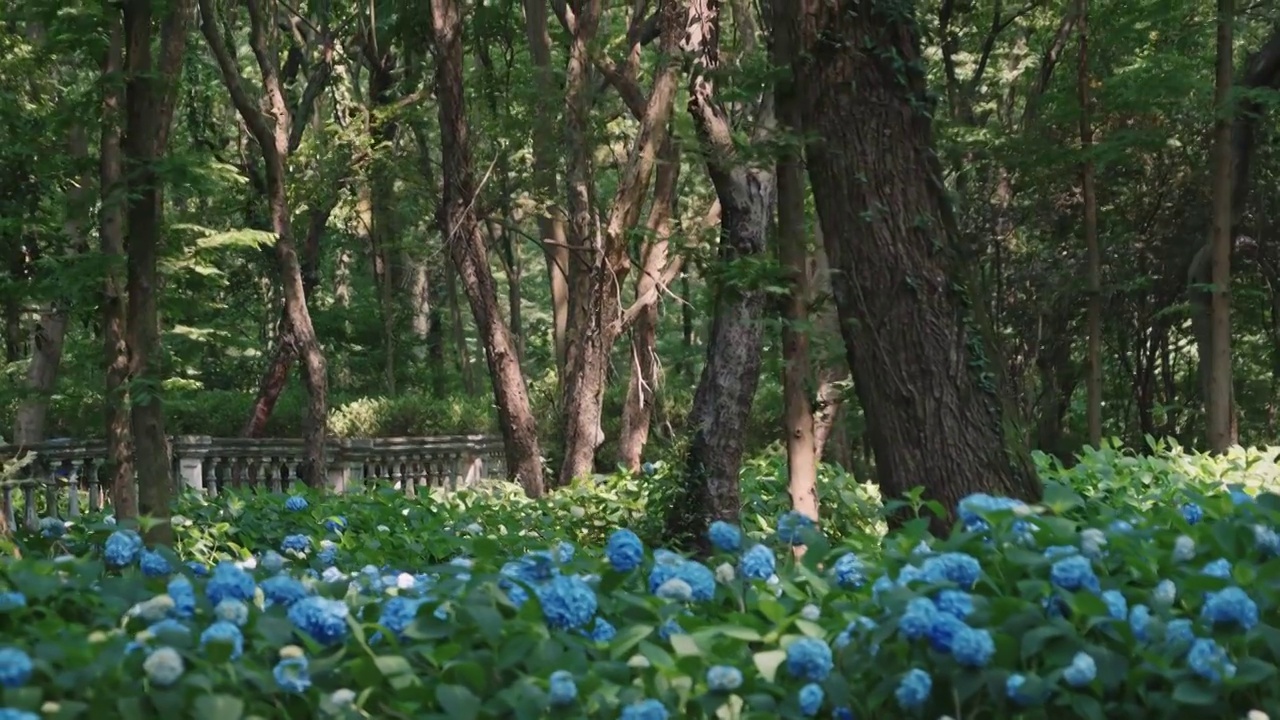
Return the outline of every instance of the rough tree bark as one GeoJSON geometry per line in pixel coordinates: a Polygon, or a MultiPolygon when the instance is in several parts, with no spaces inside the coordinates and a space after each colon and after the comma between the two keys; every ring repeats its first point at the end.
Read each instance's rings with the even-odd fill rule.
{"type": "Polygon", "coordinates": [[[326,362],[307,307],[301,264],[293,236],[291,212],[287,190],[286,163],[305,126],[305,116],[319,91],[327,82],[330,70],[332,47],[329,37],[322,37],[324,56],[309,79],[297,119],[288,106],[281,78],[277,53],[271,45],[270,35],[276,26],[262,0],[248,0],[250,24],[250,46],[261,74],[264,96],[259,103],[249,95],[239,69],[229,51],[218,23],[213,0],[199,0],[202,32],[216,60],[233,103],[259,147],[265,166],[267,199],[272,230],[276,234],[275,251],[282,278],[284,307],[278,342],[290,345],[302,363],[302,375],[308,398],[304,428],[305,456],[301,473],[304,482],[313,487],[322,487],[326,480],[327,380],[326,362]]]}
{"type": "Polygon", "coordinates": [[[124,205],[126,201],[122,156],[124,37],[121,15],[113,0],[105,0],[105,17],[108,24],[109,44],[102,65],[103,87],[99,175],[101,202],[99,214],[99,247],[106,261],[102,303],[103,350],[105,363],[104,424],[110,477],[104,482],[111,488],[111,503],[118,522],[127,523],[138,515],[137,486],[134,473],[130,421],[126,385],[129,373],[129,356],[125,328],[125,280],[124,205]]]}
{"type": "MultiPolygon", "coordinates": [[[[885,497],[900,497],[919,484],[950,512],[965,495],[981,491],[1035,500],[1043,493],[1021,435],[980,299],[974,297],[963,249],[948,202],[935,152],[915,19],[872,0],[783,0],[776,9],[774,31],[795,38],[791,68],[803,109],[806,132],[817,139],[807,146],[808,170],[833,274],[832,281],[847,352],[875,454],[877,478],[885,497]]],[[[943,535],[951,529],[950,517],[932,518],[932,530],[943,535]]]]}
{"type": "Polygon", "coordinates": [[[1230,335],[1230,268],[1233,239],[1232,206],[1232,118],[1229,112],[1233,70],[1233,38],[1234,0],[1218,0],[1215,106],[1213,174],[1213,211],[1212,234],[1209,241],[1212,290],[1210,305],[1210,354],[1205,398],[1207,437],[1210,452],[1223,453],[1237,441],[1233,429],[1233,404],[1230,335]]]}
{"type": "MultiPolygon", "coordinates": [[[[138,511],[161,521],[169,518],[172,482],[161,390],[161,373],[154,361],[159,344],[157,259],[159,254],[163,206],[163,182],[157,167],[165,152],[174,109],[192,6],[190,0],[178,0],[170,5],[161,27],[160,56],[157,64],[152,59],[153,20],[152,7],[148,0],[128,0],[122,5],[126,54],[125,129],[122,146],[128,196],[126,212],[127,231],[127,286],[126,335],[128,348],[133,456],[138,479],[138,511]]],[[[161,544],[172,544],[172,529],[167,522],[159,522],[147,534],[148,540],[161,544]]]]}
{"type": "Polygon", "coordinates": [[[548,3],[541,0],[524,0],[526,31],[538,89],[539,104],[533,130],[533,163],[534,183],[546,208],[539,213],[538,222],[540,240],[546,261],[552,302],[553,322],[553,339],[556,356],[558,376],[562,383],[567,359],[567,334],[569,307],[568,284],[569,253],[563,212],[549,199],[557,195],[556,162],[558,142],[555,130],[556,111],[554,98],[559,94],[551,64],[551,44],[548,25],[548,3]]]}
{"type": "Polygon", "coordinates": [[[594,210],[591,186],[591,151],[588,142],[588,81],[592,62],[589,54],[600,12],[600,0],[587,0],[576,15],[566,6],[562,19],[572,35],[566,97],[566,131],[570,148],[568,182],[571,235],[574,247],[569,266],[571,331],[563,392],[564,450],[558,483],[564,485],[593,471],[596,450],[602,442],[601,413],[608,372],[609,353],[622,328],[622,311],[618,289],[629,268],[627,233],[637,224],[660,146],[664,143],[678,85],[679,65],[675,53],[685,18],[685,7],[676,0],[663,0],[659,10],[661,33],[660,62],[630,154],[625,165],[606,220],[600,224],[594,210]]]}
{"type": "Polygon", "coordinates": [[[431,5],[435,58],[435,87],[442,138],[443,197],[439,217],[443,238],[464,286],[483,343],[506,450],[508,471],[514,481],[521,483],[529,497],[540,497],[544,490],[542,460],[533,417],[524,380],[509,332],[501,316],[494,279],[487,260],[487,248],[478,223],[473,203],[476,192],[463,87],[463,61],[462,15],[457,0],[435,0],[431,5]]]}
{"type": "MultiPolygon", "coordinates": [[[[739,474],[747,421],[760,376],[764,291],[751,285],[738,286],[722,278],[715,290],[714,313],[706,357],[687,424],[692,434],[686,460],[683,502],[674,503],[666,518],[667,536],[706,549],[705,532],[713,520],[736,521],[740,511],[739,474]]],[[[716,97],[714,77],[720,66],[720,6],[717,0],[693,0],[681,49],[693,57],[688,105],[722,213],[718,263],[723,267],[760,257],[765,251],[767,231],[774,200],[773,165],[753,166],[736,151],[728,114],[716,97]]],[[[761,141],[774,128],[771,92],[766,94],[756,118],[755,141],[761,141]]]]}
{"type": "MultiPolygon", "coordinates": [[[[810,299],[807,237],[805,217],[805,181],[799,146],[802,117],[792,81],[784,76],[776,85],[775,96],[781,130],[789,135],[782,143],[776,166],[777,206],[777,255],[788,282],[788,294],[783,300],[782,352],[783,362],[782,378],[784,401],[783,427],[788,459],[788,486],[793,510],[816,521],[820,518],[817,491],[817,448],[814,413],[810,399],[813,376],[810,365],[808,310],[810,299]]],[[[776,37],[773,49],[775,63],[784,64],[793,52],[787,44],[795,39],[787,34],[776,37]]]]}

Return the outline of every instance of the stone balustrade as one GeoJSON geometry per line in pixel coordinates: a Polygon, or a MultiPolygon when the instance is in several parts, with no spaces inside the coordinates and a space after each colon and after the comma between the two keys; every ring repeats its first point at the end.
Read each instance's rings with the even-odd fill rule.
{"type": "MultiPolygon", "coordinates": [[[[335,492],[361,491],[377,486],[392,487],[411,496],[437,487],[452,491],[484,479],[506,479],[503,443],[500,437],[475,435],[333,440],[327,445],[328,489],[335,492]]],[[[107,450],[105,442],[62,439],[26,446],[0,445],[0,510],[14,528],[19,514],[27,527],[35,528],[43,515],[77,519],[85,508],[93,512],[111,506],[107,450]]],[[[253,439],[183,436],[170,439],[170,453],[176,485],[215,496],[225,488],[258,487],[280,492],[298,479],[304,456],[304,443],[296,439],[253,439]]]]}

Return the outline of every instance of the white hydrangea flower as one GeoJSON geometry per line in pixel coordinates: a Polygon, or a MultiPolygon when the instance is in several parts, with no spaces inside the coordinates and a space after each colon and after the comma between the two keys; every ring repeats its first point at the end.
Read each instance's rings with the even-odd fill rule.
{"type": "Polygon", "coordinates": [[[689,601],[692,597],[692,588],[687,582],[679,578],[670,578],[659,586],[655,594],[659,597],[664,599],[682,601],[689,601]]]}
{"type": "Polygon", "coordinates": [[[735,580],[736,574],[734,567],[729,563],[725,562],[718,566],[715,571],[715,577],[717,581],[723,584],[727,584],[731,583],[735,580]]]}
{"type": "Polygon", "coordinates": [[[175,606],[173,599],[168,594],[161,594],[150,599],[134,605],[127,614],[134,617],[139,617],[148,622],[157,622],[163,619],[172,611],[175,606]]]}
{"type": "Polygon", "coordinates": [[[174,649],[167,647],[161,647],[152,652],[143,663],[143,668],[151,682],[157,685],[164,686],[171,685],[179,679],[185,670],[181,655],[174,649]]]}
{"type": "Polygon", "coordinates": [[[803,619],[813,622],[817,622],[821,616],[821,611],[819,607],[811,603],[809,603],[803,607],[800,614],[803,619]]]}
{"type": "Polygon", "coordinates": [[[279,658],[284,659],[303,657],[305,653],[304,649],[299,646],[290,644],[283,647],[279,650],[279,658]]]}
{"type": "Polygon", "coordinates": [[[1173,559],[1177,562],[1185,562],[1194,558],[1196,553],[1196,545],[1194,539],[1186,535],[1180,535],[1175,542],[1173,553],[1173,559]]]}
{"type": "Polygon", "coordinates": [[[346,707],[354,704],[356,697],[356,692],[347,688],[340,688],[332,693],[329,698],[331,703],[339,707],[346,707]]]}
{"type": "Polygon", "coordinates": [[[635,669],[646,669],[650,667],[651,663],[647,658],[639,654],[635,654],[628,661],[628,666],[635,669]]]}

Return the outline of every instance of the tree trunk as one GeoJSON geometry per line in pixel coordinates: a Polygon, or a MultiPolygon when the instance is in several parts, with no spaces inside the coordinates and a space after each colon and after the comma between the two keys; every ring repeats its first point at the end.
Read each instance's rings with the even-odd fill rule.
{"type": "Polygon", "coordinates": [[[326,362],[307,307],[302,266],[292,233],[292,220],[286,184],[286,165],[289,155],[299,143],[311,105],[328,78],[330,56],[326,55],[316,66],[298,107],[299,125],[294,125],[294,113],[288,105],[275,50],[269,46],[272,19],[260,0],[248,0],[250,27],[250,46],[261,74],[264,97],[257,101],[249,95],[236,62],[228,50],[214,11],[213,0],[199,0],[202,32],[216,59],[225,85],[237,110],[259,147],[266,175],[265,189],[272,230],[276,236],[275,247],[277,263],[281,273],[284,308],[280,336],[280,343],[289,343],[302,364],[302,374],[308,400],[304,424],[305,448],[300,478],[311,487],[323,487],[327,474],[325,444],[328,418],[326,362]]]}
{"type": "Polygon", "coordinates": [[[567,359],[567,334],[569,309],[568,278],[569,252],[563,214],[550,199],[557,195],[556,162],[558,141],[555,131],[557,115],[554,98],[559,94],[552,68],[548,22],[548,3],[537,0],[524,0],[526,31],[538,89],[538,106],[533,128],[533,163],[534,183],[540,195],[539,201],[546,206],[539,214],[537,223],[547,265],[553,316],[553,339],[558,377],[562,382],[567,359]]]}
{"type": "Polygon", "coordinates": [[[523,377],[509,332],[500,314],[494,278],[487,261],[487,250],[472,203],[476,192],[463,88],[463,55],[461,10],[456,0],[436,0],[431,6],[436,59],[435,86],[442,137],[443,196],[439,216],[442,234],[463,284],[483,343],[506,450],[508,471],[513,480],[520,483],[529,497],[540,497],[544,490],[541,453],[536,434],[536,427],[523,377]]]}
{"type": "Polygon", "coordinates": [[[1093,131],[1090,118],[1090,81],[1088,46],[1088,0],[1077,0],[1079,51],[1077,85],[1080,108],[1080,139],[1083,158],[1081,172],[1084,229],[1088,262],[1088,290],[1086,376],[1086,411],[1089,442],[1095,448],[1101,447],[1102,438],[1102,317],[1101,258],[1098,234],[1098,213],[1095,186],[1095,166],[1091,154],[1093,150],[1093,131]]]}
{"type": "MultiPolygon", "coordinates": [[[[950,513],[963,497],[979,491],[1036,501],[1042,492],[1005,387],[1003,370],[977,289],[971,285],[963,247],[947,200],[933,141],[918,41],[911,18],[885,17],[873,3],[844,0],[823,4],[810,0],[777,3],[774,32],[798,37],[791,69],[802,102],[807,134],[818,138],[807,147],[808,169],[833,273],[832,282],[849,361],[875,453],[877,479],[886,498],[899,498],[919,484],[950,513]]],[[[950,516],[932,518],[931,529],[940,536],[951,530],[950,516]]]]}
{"type": "Polygon", "coordinates": [[[1232,213],[1232,119],[1229,107],[1233,72],[1233,38],[1234,0],[1218,0],[1217,49],[1215,96],[1216,117],[1214,125],[1213,189],[1213,212],[1212,235],[1209,242],[1212,291],[1210,303],[1210,324],[1211,352],[1207,376],[1206,408],[1207,440],[1211,452],[1224,453],[1236,441],[1232,431],[1232,378],[1230,336],[1230,265],[1233,240],[1232,213]]]}
{"type": "Polygon", "coordinates": [[[106,263],[102,302],[103,350],[106,370],[104,400],[104,422],[109,478],[105,482],[111,489],[111,504],[118,522],[127,524],[138,515],[137,485],[134,472],[127,386],[130,359],[126,337],[125,277],[124,206],[126,200],[121,143],[122,136],[124,88],[124,37],[121,15],[113,0],[105,0],[105,17],[109,27],[109,45],[102,65],[103,87],[99,180],[101,203],[99,214],[99,244],[106,263]]]}
{"type": "Polygon", "coordinates": [[[659,149],[664,143],[678,87],[679,65],[675,56],[680,30],[686,20],[683,6],[676,0],[664,0],[659,11],[661,31],[660,64],[641,119],[640,125],[602,231],[598,229],[590,189],[590,150],[587,144],[588,43],[592,42],[599,11],[598,0],[592,0],[579,12],[571,49],[566,100],[571,161],[568,174],[572,233],[577,251],[570,259],[571,331],[563,397],[564,449],[558,484],[565,485],[594,471],[595,452],[602,442],[601,415],[613,342],[623,329],[618,288],[629,269],[626,234],[637,224],[659,149]]]}
{"type": "Polygon", "coordinates": [[[127,205],[127,286],[126,333],[130,362],[131,433],[139,488],[139,513],[162,520],[146,534],[151,543],[172,544],[173,532],[168,523],[173,487],[162,397],[162,372],[154,360],[159,348],[158,287],[157,263],[161,241],[163,181],[157,167],[165,152],[184,52],[191,5],[187,0],[172,3],[162,25],[159,67],[153,67],[151,48],[153,33],[152,5],[146,0],[126,0],[123,6],[126,55],[126,119],[123,154],[129,194],[127,205]]]}
{"type": "MultiPolygon", "coordinates": [[[[816,521],[820,518],[817,491],[817,449],[814,412],[810,400],[812,377],[810,365],[808,314],[811,292],[809,286],[809,260],[805,216],[805,178],[797,146],[785,143],[777,162],[777,251],[779,263],[788,280],[787,296],[783,300],[782,352],[783,364],[782,378],[784,402],[783,427],[788,459],[788,487],[793,510],[816,521]]],[[[784,78],[777,83],[775,92],[781,130],[798,139],[801,123],[800,108],[791,82],[784,78]]],[[[783,35],[774,46],[775,62],[784,62],[793,52],[784,43],[792,38],[783,35]]]]}
{"type": "MultiPolygon", "coordinates": [[[[763,290],[751,283],[740,287],[721,282],[715,289],[714,312],[706,358],[687,423],[692,436],[686,459],[683,501],[670,508],[666,520],[667,536],[706,549],[706,529],[713,520],[737,521],[740,511],[739,475],[747,422],[758,383],[761,364],[763,290]]],[[[774,199],[774,179],[771,167],[751,167],[735,150],[728,115],[715,96],[714,77],[719,68],[720,6],[713,0],[693,0],[682,49],[695,59],[689,83],[689,108],[721,208],[721,236],[718,254],[720,263],[749,261],[763,256],[774,199]]],[[[771,96],[765,95],[757,121],[757,142],[774,126],[771,96]]]]}
{"type": "MultiPolygon", "coordinates": [[[[816,462],[823,463],[828,442],[835,432],[840,421],[845,399],[845,389],[850,374],[843,352],[820,353],[816,402],[813,410],[815,455],[816,462]]],[[[837,311],[831,297],[830,266],[824,249],[820,223],[815,223],[813,228],[815,244],[812,250],[812,269],[809,282],[809,302],[820,308],[814,324],[815,336],[823,338],[839,338],[841,333],[837,311]]],[[[838,447],[833,461],[851,471],[850,448],[847,441],[847,433],[839,433],[845,440],[837,442],[838,447]]]]}
{"type": "Polygon", "coordinates": [[[477,392],[467,341],[467,336],[458,295],[456,278],[458,273],[457,268],[448,268],[446,272],[446,283],[449,297],[450,313],[450,322],[458,369],[461,376],[465,393],[469,396],[474,396],[477,392]]]}
{"type": "Polygon", "coordinates": [[[648,439],[658,380],[658,357],[656,351],[656,334],[658,322],[658,295],[660,288],[680,265],[681,258],[669,259],[669,240],[671,232],[671,219],[677,196],[680,164],[679,147],[670,133],[662,146],[654,187],[654,199],[646,224],[650,238],[645,247],[642,270],[636,279],[636,302],[641,303],[631,329],[631,369],[627,395],[624,404],[619,441],[619,463],[633,472],[640,469],[644,449],[648,439]]]}

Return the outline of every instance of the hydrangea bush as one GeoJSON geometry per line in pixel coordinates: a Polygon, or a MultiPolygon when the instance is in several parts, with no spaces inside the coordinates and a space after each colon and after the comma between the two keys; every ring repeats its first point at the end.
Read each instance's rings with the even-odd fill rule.
{"type": "Polygon", "coordinates": [[[51,518],[20,541],[24,559],[0,563],[0,720],[85,717],[332,718],[865,718],[1255,718],[1279,705],[1280,502],[1256,463],[1175,458],[1176,452],[1138,458],[1104,449],[1069,471],[1042,458],[1047,497],[1040,507],[978,494],[956,507],[957,529],[947,540],[929,537],[922,520],[890,535],[829,538],[829,519],[817,525],[783,512],[768,525],[715,523],[708,532],[714,555],[696,560],[661,547],[635,522],[620,522],[597,538],[595,522],[567,510],[589,501],[508,504],[501,496],[409,500],[391,495],[328,497],[306,493],[229,495],[210,501],[184,500],[177,550],[147,549],[138,534],[101,518],[72,526],[51,518]],[[549,522],[519,523],[519,511],[529,509],[549,522]]]}

